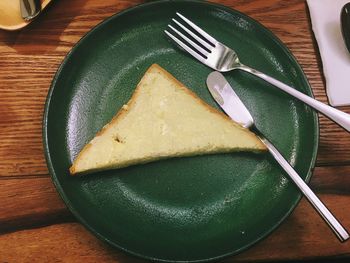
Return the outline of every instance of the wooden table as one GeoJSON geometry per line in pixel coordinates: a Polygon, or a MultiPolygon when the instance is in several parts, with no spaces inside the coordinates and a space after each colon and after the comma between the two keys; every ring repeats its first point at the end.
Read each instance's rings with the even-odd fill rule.
{"type": "MultiPolygon", "coordinates": [[[[54,2],[40,17],[25,29],[15,32],[0,31],[0,262],[28,262],[34,260],[41,262],[84,260],[88,262],[127,262],[142,261],[111,248],[97,239],[78,223],[62,202],[51,181],[44,158],[42,140],[42,117],[45,100],[51,81],[60,63],[71,48],[83,35],[100,22],[115,13],[143,2],[139,0],[74,0],[60,0],[54,2]]],[[[303,199],[288,219],[270,236],[249,250],[239,255],[226,259],[229,263],[235,261],[317,259],[321,258],[350,257],[350,242],[341,244],[307,202],[303,199]]],[[[304,69],[317,99],[326,103],[325,87],[317,45],[312,33],[307,4],[302,0],[218,0],[217,2],[238,10],[254,18],[271,30],[288,46],[304,69]]],[[[320,115],[320,144],[316,167],[310,185],[345,226],[350,230],[350,134],[320,115]]],[[[342,110],[350,112],[350,107],[343,107],[342,110]]]]}

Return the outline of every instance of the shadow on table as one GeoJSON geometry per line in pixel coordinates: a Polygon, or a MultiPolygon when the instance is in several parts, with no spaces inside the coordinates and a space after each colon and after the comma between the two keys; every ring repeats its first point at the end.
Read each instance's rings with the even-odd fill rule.
{"type": "MultiPolygon", "coordinates": [[[[77,0],[73,1],[69,0],[53,0],[38,18],[31,23],[26,27],[17,31],[6,31],[0,30],[0,42],[2,42],[20,54],[31,55],[45,54],[56,49],[59,45],[70,49],[72,43],[65,44],[65,42],[73,40],[75,42],[79,40],[80,36],[79,35],[75,41],[71,36],[69,40],[62,39],[62,34],[68,26],[75,18],[83,13],[86,2],[85,0],[77,0]]],[[[70,33],[70,35],[74,35],[74,33],[70,33]]]]}

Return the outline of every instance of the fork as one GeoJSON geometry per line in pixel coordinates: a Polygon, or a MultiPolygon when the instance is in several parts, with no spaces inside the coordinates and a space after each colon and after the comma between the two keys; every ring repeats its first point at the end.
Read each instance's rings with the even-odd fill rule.
{"type": "Polygon", "coordinates": [[[303,102],[324,115],[349,132],[350,132],[350,115],[316,100],[309,96],[303,93],[298,91],[294,88],[287,85],[280,81],[257,70],[243,64],[239,60],[237,53],[232,49],[221,43],[202,29],[181,14],[177,12],[177,16],[183,20],[182,24],[174,18],[172,20],[176,25],[189,35],[193,39],[191,39],[173,26],[169,24],[168,27],[170,29],[164,31],[169,37],[190,54],[198,60],[209,67],[217,71],[224,72],[239,69],[254,75],[266,81],[303,102]],[[172,30],[175,34],[168,32],[172,30]],[[187,23],[185,26],[183,22],[187,23]]]}

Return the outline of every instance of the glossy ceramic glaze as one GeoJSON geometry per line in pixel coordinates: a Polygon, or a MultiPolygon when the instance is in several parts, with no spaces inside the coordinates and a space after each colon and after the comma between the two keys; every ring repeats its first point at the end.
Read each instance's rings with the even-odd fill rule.
{"type": "MultiPolygon", "coordinates": [[[[74,158],[86,143],[110,120],[123,104],[127,102],[145,71],[153,63],[158,63],[210,104],[217,108],[205,85],[206,78],[211,70],[182,51],[165,37],[163,31],[176,11],[180,11],[219,40],[237,51],[243,63],[258,69],[287,83],[310,95],[311,91],[303,72],[291,54],[272,33],[250,18],[234,10],[200,1],[160,1],[138,6],[116,15],[100,24],[85,36],[67,56],[54,78],[46,105],[43,130],[47,162],[54,182],[65,203],[77,218],[98,237],[114,246],[141,257],[169,261],[193,261],[210,260],[237,253],[256,243],[275,229],[295,207],[301,195],[269,154],[234,153],[170,159],[137,166],[79,177],[71,177],[67,171],[74,158]]],[[[267,84],[245,73],[237,71],[226,73],[225,77],[235,86],[235,90],[250,110],[259,128],[279,149],[303,178],[309,179],[316,158],[318,142],[318,121],[315,113],[304,105],[267,84]]]]}

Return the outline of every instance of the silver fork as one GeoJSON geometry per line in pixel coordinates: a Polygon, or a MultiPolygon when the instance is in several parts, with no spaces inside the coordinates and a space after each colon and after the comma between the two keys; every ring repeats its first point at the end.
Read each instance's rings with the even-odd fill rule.
{"type": "Polygon", "coordinates": [[[232,49],[221,43],[214,38],[181,14],[177,12],[177,16],[182,19],[182,23],[173,18],[172,21],[180,28],[199,43],[199,45],[173,26],[169,24],[168,26],[177,36],[167,30],[164,31],[168,36],[189,53],[198,60],[209,67],[217,71],[224,72],[239,69],[254,75],[266,81],[303,102],[329,118],[346,130],[350,132],[350,115],[316,100],[302,93],[278,80],[259,71],[249,67],[241,63],[236,52],[232,49]]]}

